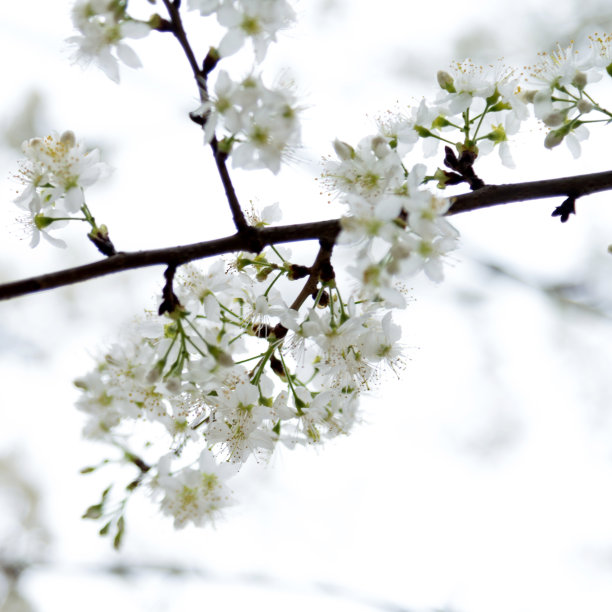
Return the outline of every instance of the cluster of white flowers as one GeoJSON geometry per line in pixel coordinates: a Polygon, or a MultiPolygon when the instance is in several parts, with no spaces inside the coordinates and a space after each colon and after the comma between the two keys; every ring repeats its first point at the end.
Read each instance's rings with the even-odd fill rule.
{"type": "Polygon", "coordinates": [[[250,169],[268,168],[275,173],[279,172],[282,160],[299,145],[300,137],[299,108],[296,97],[288,84],[271,89],[265,86],[260,76],[252,74],[238,82],[233,81],[225,71],[221,70],[217,76],[213,95],[192,114],[201,117],[205,120],[204,129],[206,143],[210,142],[219,130],[225,149],[231,152],[232,166],[250,169]]]}
{"type": "Polygon", "coordinates": [[[357,245],[359,249],[355,266],[348,269],[359,282],[361,297],[385,302],[394,307],[404,306],[403,294],[394,287],[399,280],[423,270],[434,281],[442,281],[442,257],[457,246],[458,231],[444,218],[451,201],[439,197],[420,187],[425,177],[425,166],[419,163],[409,173],[404,167],[393,138],[380,134],[364,138],[356,148],[338,140],[333,144],[340,161],[327,161],[324,176],[329,188],[336,191],[343,202],[348,205],[349,214],[343,217],[340,242],[357,245]]]}
{"type": "Polygon", "coordinates": [[[257,63],[263,61],[271,42],[275,42],[277,32],[291,25],[295,18],[295,12],[286,0],[188,0],[189,9],[200,11],[201,15],[206,16],[215,13],[219,24],[228,29],[218,46],[217,50],[220,56],[224,57],[232,55],[241,49],[247,39],[251,39],[257,63]]]}
{"type": "Polygon", "coordinates": [[[13,201],[21,208],[28,212],[28,224],[32,232],[32,240],[30,246],[34,247],[39,243],[40,235],[56,246],[66,247],[64,241],[51,236],[48,231],[58,229],[66,224],[73,214],[82,209],[85,203],[83,189],[93,184],[108,173],[109,167],[101,161],[98,149],[88,151],[82,141],[77,141],[73,132],[67,131],[59,136],[54,133],[42,138],[33,138],[24,142],[22,148],[26,158],[21,165],[18,178],[25,186],[24,191],[13,201]]]}
{"type": "MultiPolygon", "coordinates": [[[[295,275],[296,267],[289,262],[289,253],[273,249],[256,256],[241,252],[233,263],[233,273],[227,273],[221,260],[205,272],[189,264],[178,273],[176,291],[182,305],[164,319],[157,317],[141,322],[106,354],[95,369],[75,383],[83,391],[77,405],[88,417],[84,435],[117,444],[130,434],[135,422],[145,422],[165,432],[164,437],[174,451],[148,472],[146,483],[153,491],[164,490],[163,511],[173,515],[179,527],[190,521],[200,524],[224,504],[227,478],[252,457],[257,461],[269,458],[279,443],[288,446],[317,444],[350,431],[357,420],[360,393],[370,388],[383,369],[401,368],[400,328],[391,321],[391,312],[382,302],[342,298],[334,280],[321,281],[314,292],[302,305],[290,309],[277,288],[281,279],[295,275]],[[207,463],[203,474],[191,467],[194,455],[207,463]],[[229,463],[237,468],[228,472],[223,466],[229,463]]],[[[143,458],[155,457],[155,448],[142,449],[143,458]]]]}
{"type": "MultiPolygon", "coordinates": [[[[406,114],[391,114],[379,122],[377,131],[354,146],[335,140],[336,160],[327,160],[323,177],[326,185],[347,207],[338,241],[354,249],[354,265],[348,270],[357,283],[347,294],[336,283],[329,246],[322,243],[319,256],[311,268],[291,263],[291,252],[272,247],[257,254],[239,253],[228,268],[219,260],[205,272],[191,263],[168,275],[160,317],[153,315],[132,325],[89,373],[74,382],[82,392],[76,406],[87,415],[84,435],[117,446],[142,473],[126,490],[147,486],[177,527],[213,521],[233,499],[227,483],[246,461],[269,460],[279,446],[315,445],[350,432],[359,419],[359,400],[384,371],[402,368],[400,328],[392,322],[392,309],[406,306],[399,283],[422,270],[433,281],[442,281],[444,259],[458,244],[458,232],[445,217],[452,201],[423,187],[430,180],[440,187],[467,182],[473,190],[484,184],[472,169],[475,159],[497,148],[504,165],[514,166],[507,142],[529,116],[529,109],[551,129],[544,144],[551,149],[565,139],[574,154],[581,152],[578,141],[588,135],[581,116],[596,110],[609,122],[612,114],[599,106],[585,90],[588,83],[612,72],[611,37],[594,35],[588,53],[580,54],[572,46],[542,55],[540,63],[529,71],[531,89],[526,88],[514,71],[499,64],[480,66],[466,59],[437,74],[440,92],[434,101],[423,100],[406,114]],[[409,165],[404,158],[421,138],[426,156],[435,154],[440,142],[446,143],[445,169],[428,174],[424,164],[409,165]],[[292,293],[291,280],[310,283],[290,305],[283,296],[292,293]],[[131,435],[145,427],[152,431],[149,439],[131,435]],[[141,449],[125,448],[142,440],[141,449]]],[[[232,159],[233,166],[251,169],[266,168],[278,174],[281,164],[300,143],[299,104],[291,86],[266,87],[258,70],[236,81],[216,62],[237,52],[250,38],[256,64],[262,61],[278,32],[296,17],[287,0],[188,0],[188,7],[204,16],[214,15],[226,31],[198,72],[202,105],[190,115],[204,127],[205,142],[232,159]]],[[[80,211],[96,231],[82,191],[108,171],[96,151],[88,152],[71,131],[24,142],[25,160],[20,175],[26,187],[15,202],[30,213],[34,246],[42,235],[55,244],[64,244],[47,234],[80,211]]],[[[112,80],[119,81],[118,59],[133,67],[141,63],[124,38],[144,36],[152,29],[183,31],[171,10],[172,24],[155,15],[150,25],[127,16],[125,0],[77,0],[71,17],[80,34],[68,40],[78,46],[77,61],[97,63],[112,80]]],[[[249,218],[258,227],[281,218],[276,204],[249,218]]],[[[89,508],[86,518],[103,517],[108,488],[99,504],[89,508]]],[[[106,523],[101,534],[115,521],[118,539],[123,531],[123,516],[106,523]]]]}
{"type": "Polygon", "coordinates": [[[541,53],[539,62],[529,69],[530,89],[527,93],[529,100],[533,102],[535,115],[550,129],[545,140],[545,147],[552,148],[565,141],[573,156],[577,158],[581,152],[580,142],[588,138],[589,132],[584,124],[598,121],[609,122],[612,114],[599,106],[586,90],[589,83],[597,82],[605,75],[610,73],[608,69],[611,63],[611,36],[594,34],[590,37],[588,46],[575,47],[573,43],[564,48],[559,45],[551,53],[541,53]],[[582,116],[594,111],[604,115],[603,119],[582,120],[582,116]]]}
{"type": "Polygon", "coordinates": [[[477,65],[468,60],[460,62],[454,62],[447,71],[439,71],[437,77],[438,84],[442,90],[434,101],[422,99],[418,106],[412,108],[408,114],[391,114],[381,122],[380,130],[401,156],[411,150],[419,138],[423,139],[423,150],[425,157],[436,155],[440,141],[461,150],[469,150],[478,155],[485,155],[497,147],[502,163],[509,167],[515,166],[508,147],[508,137],[518,132],[521,122],[529,116],[526,101],[522,98],[519,80],[512,70],[501,64],[477,65]]]}
{"type": "Polygon", "coordinates": [[[86,66],[93,62],[111,79],[118,83],[120,78],[118,60],[130,67],[136,68],[141,66],[141,62],[132,48],[124,42],[124,38],[141,38],[147,36],[151,29],[147,23],[131,19],[126,13],[126,2],[122,0],[78,0],[72,8],[72,19],[74,27],[79,31],[78,35],[70,37],[66,41],[77,46],[74,57],[77,63],[86,66]]]}
{"type": "MultiPolygon", "coordinates": [[[[381,131],[401,154],[410,150],[419,138],[423,139],[423,150],[426,157],[436,154],[440,141],[455,148],[459,154],[467,149],[477,155],[485,155],[497,147],[503,165],[514,167],[508,143],[510,137],[518,132],[522,122],[529,118],[531,106],[536,117],[550,129],[544,141],[546,148],[552,148],[565,141],[575,158],[580,154],[580,142],[589,136],[585,123],[597,121],[608,123],[612,117],[612,113],[600,106],[586,90],[586,86],[612,73],[612,36],[595,34],[588,38],[590,43],[579,50],[572,44],[564,48],[559,46],[550,53],[540,53],[540,62],[520,73],[501,64],[478,65],[469,60],[453,63],[448,70],[438,72],[437,78],[441,91],[434,101],[424,99],[406,115],[397,114],[386,119],[381,131]],[[601,119],[582,120],[583,115],[598,111],[601,119]]],[[[440,186],[446,185],[442,171],[435,176],[440,180],[440,186]]]]}

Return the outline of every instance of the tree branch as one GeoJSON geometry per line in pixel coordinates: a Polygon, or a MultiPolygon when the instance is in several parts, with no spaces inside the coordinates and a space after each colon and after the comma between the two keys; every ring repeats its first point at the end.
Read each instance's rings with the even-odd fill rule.
{"type": "Polygon", "coordinates": [[[559,196],[572,196],[576,198],[598,192],[612,189],[612,171],[530,182],[500,185],[487,185],[475,191],[450,198],[453,204],[447,214],[451,215],[496,205],[559,196]]]}
{"type": "Polygon", "coordinates": [[[0,285],[0,301],[23,295],[64,286],[121,271],[157,265],[178,266],[191,261],[225,253],[246,250],[253,246],[255,236],[261,248],[268,245],[317,239],[324,239],[334,242],[340,230],[339,219],[326,221],[293,225],[258,228],[252,227],[249,232],[236,234],[215,240],[168,248],[133,252],[120,252],[101,261],[0,285]]]}
{"type": "MultiPolygon", "coordinates": [[[[97,262],[52,273],[0,285],[0,301],[49,289],[73,284],[117,272],[156,265],[179,266],[191,261],[225,253],[258,248],[268,245],[318,239],[334,243],[340,230],[340,219],[293,225],[260,228],[248,227],[249,231],[210,241],[168,248],[127,253],[121,252],[97,262]]],[[[489,185],[475,191],[450,198],[453,203],[447,214],[452,215],[497,205],[557,196],[578,197],[602,191],[612,190],[612,171],[547,180],[503,185],[489,185]]]]}
{"type": "Polygon", "coordinates": [[[210,144],[218,171],[223,184],[226,196],[233,218],[234,224],[238,232],[245,231],[249,226],[246,220],[240,205],[228,171],[226,163],[228,155],[219,149],[217,140],[214,136],[210,144]]]}
{"type": "MultiPolygon", "coordinates": [[[[183,26],[178,5],[167,0],[163,0],[171,20],[172,31],[182,48],[190,65],[197,84],[201,102],[208,101],[207,84],[207,78],[210,71],[214,68],[217,60],[211,60],[210,55],[205,59],[202,70],[199,67],[183,26]]],[[[214,136],[210,144],[218,171],[224,188],[235,226],[238,232],[247,231],[249,227],[238,200],[226,165],[227,153],[219,149],[217,140],[214,136]]],[[[201,121],[190,115],[194,121],[204,127],[206,120],[205,116],[201,121]]]]}
{"type": "Polygon", "coordinates": [[[186,56],[199,87],[200,85],[198,77],[202,74],[200,70],[194,53],[188,41],[187,36],[182,24],[180,16],[178,3],[176,4],[168,0],[162,0],[167,10],[170,17],[172,27],[171,31],[181,46],[186,56]]]}

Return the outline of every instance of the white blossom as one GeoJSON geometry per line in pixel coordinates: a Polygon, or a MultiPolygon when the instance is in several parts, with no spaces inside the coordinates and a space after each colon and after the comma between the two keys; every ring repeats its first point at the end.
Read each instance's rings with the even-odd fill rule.
{"type": "Polygon", "coordinates": [[[239,50],[248,38],[252,41],[256,61],[261,62],[265,57],[269,44],[276,41],[276,35],[278,31],[289,26],[295,18],[295,14],[289,3],[285,0],[237,0],[237,2],[225,2],[217,9],[217,18],[220,24],[229,29],[217,47],[221,57],[230,56],[239,50]]]}
{"type": "Polygon", "coordinates": [[[190,522],[197,526],[201,526],[206,522],[212,522],[219,517],[222,510],[233,503],[231,491],[225,481],[232,476],[234,472],[228,465],[218,465],[208,450],[203,450],[199,457],[198,468],[185,467],[174,472],[170,472],[171,456],[167,455],[159,464],[158,475],[153,486],[164,495],[159,506],[163,513],[173,517],[175,528],[183,528],[190,522]]]}
{"type": "Polygon", "coordinates": [[[67,38],[67,42],[76,46],[74,61],[85,67],[92,63],[96,64],[110,79],[118,83],[120,79],[119,70],[119,61],[132,68],[137,68],[141,66],[140,60],[131,47],[123,41],[127,38],[141,38],[147,36],[150,31],[150,26],[146,23],[130,19],[125,13],[125,9],[112,0],[78,0],[73,7],[72,14],[73,24],[80,34],[67,38]]]}

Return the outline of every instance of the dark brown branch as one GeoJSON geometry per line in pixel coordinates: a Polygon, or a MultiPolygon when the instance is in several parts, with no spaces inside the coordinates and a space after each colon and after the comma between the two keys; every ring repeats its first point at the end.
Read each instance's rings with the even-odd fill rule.
{"type": "MultiPolygon", "coordinates": [[[[183,27],[181,18],[177,3],[170,2],[170,0],[163,0],[171,19],[172,31],[180,44],[188,60],[197,83],[200,98],[203,103],[208,99],[207,86],[207,76],[216,65],[218,59],[212,58],[210,51],[204,62],[202,70],[200,69],[183,27]]],[[[228,154],[219,149],[217,139],[213,138],[210,144],[218,171],[225,191],[227,200],[232,214],[235,226],[238,232],[246,231],[249,227],[239,203],[226,164],[228,154]]],[[[197,115],[191,113],[190,117],[198,123],[197,115]]],[[[201,126],[205,125],[206,117],[202,118],[201,126]]]]}
{"type": "Polygon", "coordinates": [[[299,294],[289,308],[297,311],[302,305],[309,295],[316,291],[321,275],[322,268],[326,265],[330,265],[330,261],[333,248],[333,243],[322,240],[320,242],[320,248],[315,260],[311,267],[311,271],[307,281],[299,294]]]}
{"type": "Polygon", "coordinates": [[[229,174],[226,163],[228,155],[219,149],[217,139],[213,138],[210,144],[218,171],[222,181],[226,196],[233,218],[236,229],[240,232],[246,230],[249,226],[242,211],[229,174]]]}
{"type": "Polygon", "coordinates": [[[198,77],[201,75],[195,55],[188,41],[180,16],[178,3],[171,2],[170,0],[162,0],[167,10],[170,17],[172,28],[172,32],[182,48],[188,60],[199,88],[200,85],[198,77]]]}
{"type": "Polygon", "coordinates": [[[157,265],[173,265],[178,266],[191,261],[230,252],[249,250],[253,243],[253,236],[256,236],[261,246],[323,238],[333,243],[340,229],[339,219],[295,225],[258,228],[249,228],[250,232],[243,234],[237,234],[215,240],[187,245],[154,250],[131,252],[122,252],[98,262],[5,284],[0,286],[0,300],[6,299],[72,284],[121,271],[157,265]]]}
{"type": "Polygon", "coordinates": [[[500,185],[488,185],[473,192],[460,195],[452,198],[453,203],[447,214],[451,215],[496,205],[557,196],[572,196],[576,198],[598,192],[612,189],[612,171],[523,183],[500,185]]]}
{"type": "Polygon", "coordinates": [[[173,283],[176,270],[176,264],[169,264],[164,274],[166,282],[162,291],[162,302],[159,307],[158,312],[160,316],[166,313],[174,313],[176,310],[182,308],[179,301],[173,290],[173,283]]]}
{"type": "MultiPolygon", "coordinates": [[[[249,231],[211,241],[163,249],[117,254],[101,261],[40,276],[0,285],[0,300],[10,298],[80,282],[120,271],[158,265],[180,265],[191,261],[225,253],[251,249],[256,242],[259,249],[266,245],[317,239],[324,239],[333,244],[340,230],[340,223],[338,219],[295,225],[260,228],[249,227],[249,231]]],[[[454,197],[452,206],[447,214],[452,215],[501,204],[558,196],[572,196],[577,197],[612,189],[612,171],[517,184],[486,186],[476,191],[454,197]]]]}

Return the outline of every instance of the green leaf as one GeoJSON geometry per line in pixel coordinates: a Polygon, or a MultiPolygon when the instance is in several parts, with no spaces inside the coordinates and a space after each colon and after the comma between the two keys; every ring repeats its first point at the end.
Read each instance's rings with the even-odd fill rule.
{"type": "Polygon", "coordinates": [[[113,521],[109,521],[99,530],[99,534],[100,536],[104,536],[107,535],[110,529],[112,522],[113,521]]]}
{"type": "Polygon", "coordinates": [[[125,523],[123,515],[118,518],[117,524],[117,530],[113,542],[113,546],[115,550],[119,550],[125,530],[125,523]]]}
{"type": "Polygon", "coordinates": [[[82,516],[81,518],[86,519],[93,519],[95,520],[100,518],[103,514],[103,504],[101,503],[90,506],[82,516]]]}

